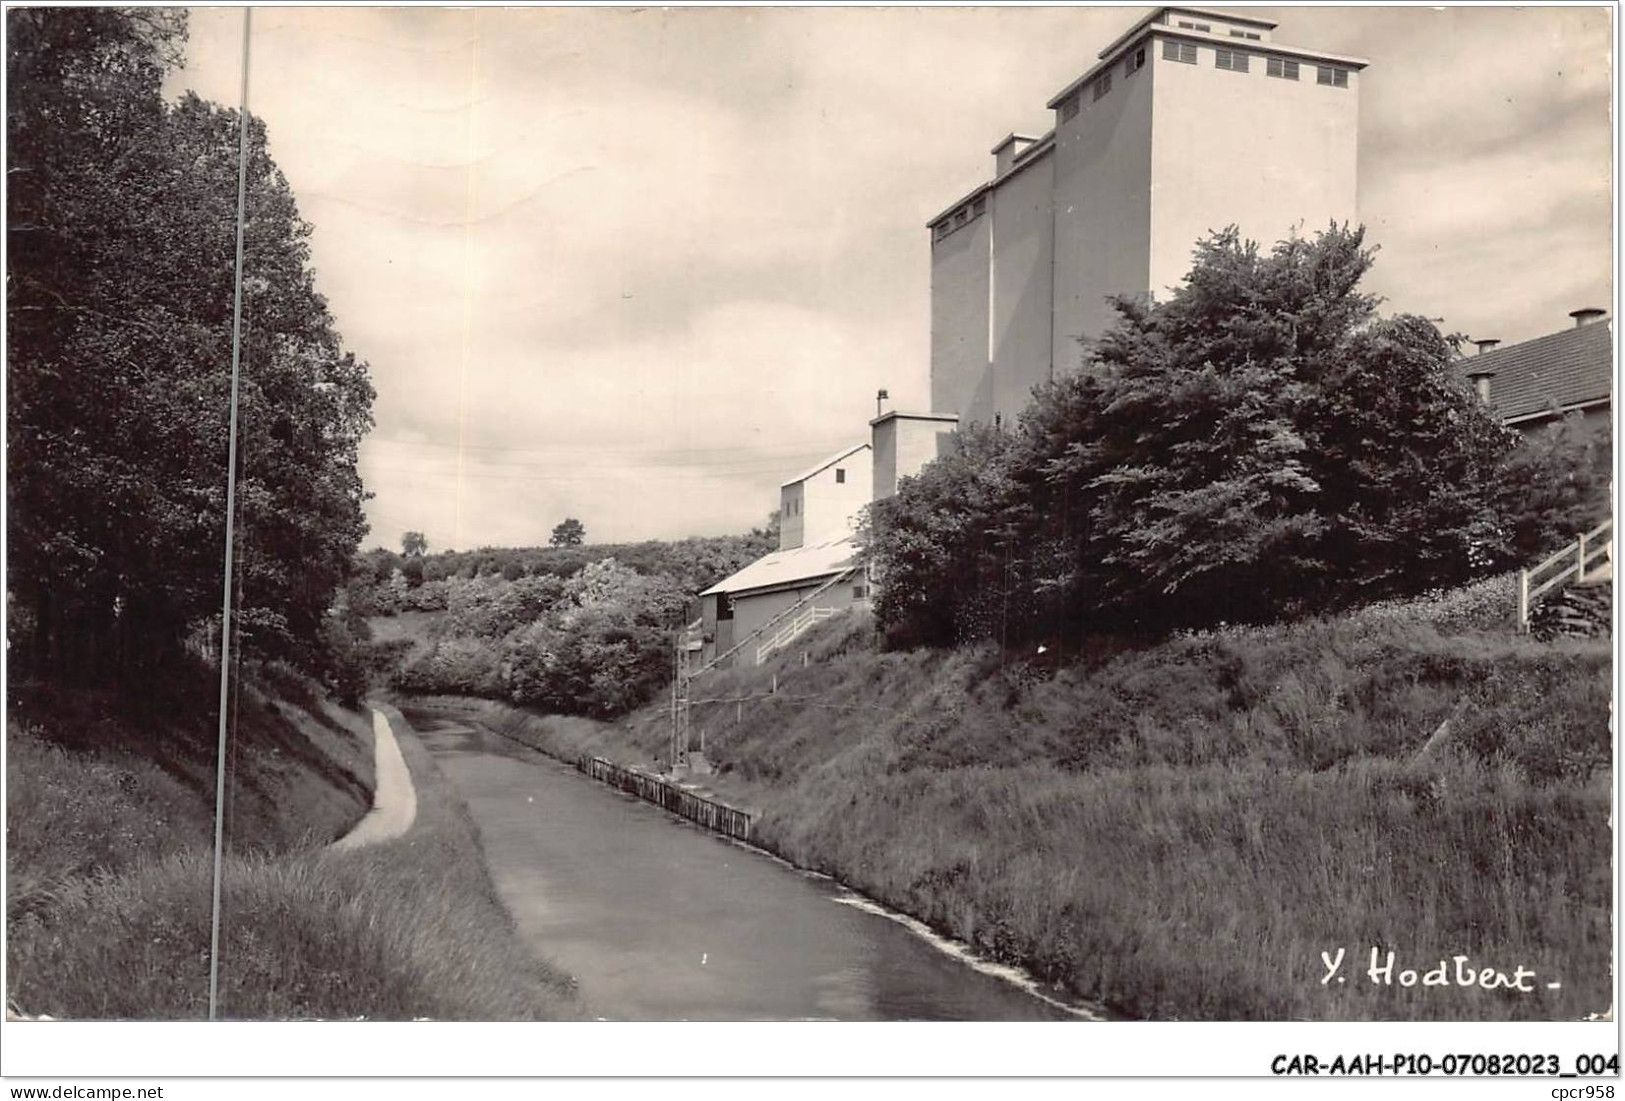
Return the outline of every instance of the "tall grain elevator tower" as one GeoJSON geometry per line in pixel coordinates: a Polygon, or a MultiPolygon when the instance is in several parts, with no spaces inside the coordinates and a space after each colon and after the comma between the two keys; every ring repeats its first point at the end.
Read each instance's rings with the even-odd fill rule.
{"type": "Polygon", "coordinates": [[[1010,134],[993,147],[993,177],[932,218],[931,399],[934,413],[958,414],[960,423],[1015,420],[1035,385],[1082,364],[1086,342],[1099,337],[1115,318],[1106,298],[1117,294],[1165,296],[1188,275],[1195,242],[1230,223],[1266,248],[1295,229],[1311,234],[1333,221],[1356,221],[1358,87],[1366,61],[1277,42],[1273,21],[1197,8],[1161,7],[1139,21],[1099,53],[1096,64],[1049,100],[1055,127],[1040,137],[1010,134]]]}

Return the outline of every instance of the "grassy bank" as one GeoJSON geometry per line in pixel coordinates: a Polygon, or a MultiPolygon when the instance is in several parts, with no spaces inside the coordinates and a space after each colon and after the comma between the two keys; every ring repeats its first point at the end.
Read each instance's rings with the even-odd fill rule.
{"type": "MultiPolygon", "coordinates": [[[[273,697],[248,692],[234,736],[223,892],[221,1007],[230,1018],[547,1019],[576,1015],[567,979],[530,960],[489,882],[471,822],[431,759],[409,734],[399,739],[418,790],[418,818],[410,832],[395,841],[340,853],[326,846],[350,827],[371,801],[371,722],[298,692],[296,682],[283,681],[273,697]]],[[[206,1015],[212,856],[212,776],[204,766],[208,713],[164,707],[167,723],[109,695],[61,692],[25,708],[8,733],[8,1001],[26,1013],[75,1018],[192,1019],[206,1015]]]]}
{"type": "MultiPolygon", "coordinates": [[[[758,839],[793,862],[825,872],[984,951],[1134,1017],[1232,1019],[1569,1019],[1609,1008],[1610,966],[1610,648],[1602,642],[1541,644],[1513,636],[1475,613],[1501,596],[1482,589],[1447,599],[1280,627],[1216,632],[1050,668],[1002,659],[995,649],[879,653],[863,623],[833,621],[775,664],[703,677],[701,697],[760,696],[779,678],[776,697],[695,707],[723,797],[763,808],[758,839]],[[1531,992],[1399,985],[1402,970],[1429,971],[1463,953],[1473,968],[1532,969],[1531,992]],[[1396,953],[1392,985],[1369,979],[1372,947],[1396,953]],[[1342,950],[1344,982],[1322,983],[1321,953],[1342,950]]],[[[584,751],[645,762],[664,752],[667,714],[656,705],[615,727],[560,721],[487,705],[486,723],[565,757],[584,751]]]]}
{"type": "Polygon", "coordinates": [[[599,755],[623,763],[642,764],[653,768],[656,756],[668,750],[669,732],[646,724],[637,728],[580,717],[545,714],[482,697],[441,695],[403,697],[403,704],[408,710],[476,721],[491,731],[571,764],[583,755],[599,755]]]}

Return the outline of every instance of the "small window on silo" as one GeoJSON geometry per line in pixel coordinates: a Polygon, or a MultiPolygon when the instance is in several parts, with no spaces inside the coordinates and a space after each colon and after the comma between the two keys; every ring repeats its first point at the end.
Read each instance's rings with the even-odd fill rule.
{"type": "Polygon", "coordinates": [[[1198,64],[1197,47],[1193,44],[1168,41],[1164,43],[1164,59],[1189,64],[1198,64]]]}
{"type": "Polygon", "coordinates": [[[1295,81],[1299,80],[1300,63],[1294,60],[1271,57],[1267,61],[1266,71],[1268,76],[1283,79],[1295,81]]]}

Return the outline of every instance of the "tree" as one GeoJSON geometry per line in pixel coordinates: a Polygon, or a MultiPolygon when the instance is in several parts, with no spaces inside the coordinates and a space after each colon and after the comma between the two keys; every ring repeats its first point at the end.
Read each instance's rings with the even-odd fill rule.
{"type": "Polygon", "coordinates": [[[779,510],[775,509],[769,513],[765,524],[760,527],[753,527],[748,538],[763,540],[771,550],[777,550],[780,538],[782,518],[779,510]]]}
{"type": "Polygon", "coordinates": [[[1165,303],[1118,299],[1119,322],[1097,343],[1087,370],[1040,388],[1007,446],[962,433],[961,454],[934,463],[873,509],[871,552],[879,575],[876,614],[893,641],[1039,636],[1076,623],[1139,630],[1273,619],[1451,584],[1507,560],[1510,537],[1503,483],[1515,442],[1453,370],[1451,346],[1424,318],[1376,316],[1376,300],[1358,289],[1373,260],[1360,230],[1334,225],[1313,239],[1291,238],[1265,254],[1231,228],[1198,243],[1191,276],[1165,303]]]}
{"type": "Polygon", "coordinates": [[[579,520],[574,518],[567,518],[553,529],[550,540],[550,545],[556,547],[573,547],[582,545],[585,538],[585,528],[579,520]]]}
{"type": "Polygon", "coordinates": [[[1527,564],[1544,556],[1611,515],[1611,434],[1607,425],[1588,433],[1578,414],[1571,414],[1534,433],[1507,458],[1500,471],[1503,522],[1500,545],[1513,560],[1527,564]]]}
{"type": "Polygon", "coordinates": [[[896,495],[873,503],[866,512],[860,536],[866,560],[873,564],[876,587],[875,611],[892,645],[947,644],[987,636],[992,630],[990,616],[995,608],[1001,617],[1006,609],[1008,564],[1020,536],[1011,523],[1015,503],[1011,436],[980,424],[957,433],[955,449],[903,481],[896,495]]]}
{"type": "Polygon", "coordinates": [[[670,636],[687,603],[687,594],[668,578],[644,575],[607,557],[576,572],[563,587],[564,600],[544,606],[542,601],[554,601],[558,588],[550,579],[532,578],[533,595],[530,610],[542,614],[508,636],[505,653],[511,699],[557,711],[609,718],[635,707],[669,679],[671,666],[670,636]]]}
{"type": "Polygon", "coordinates": [[[130,389],[131,344],[140,340],[180,351],[188,334],[173,327],[132,325],[133,317],[109,308],[118,291],[98,281],[99,241],[121,237],[119,222],[130,202],[120,193],[120,181],[152,178],[162,167],[158,135],[164,115],[160,86],[165,67],[177,60],[185,34],[184,15],[160,21],[166,13],[89,9],[8,9],[8,343],[7,483],[10,514],[8,587],[32,620],[32,639],[13,655],[41,671],[89,670],[108,661],[117,580],[103,566],[125,516],[103,512],[111,470],[102,455],[108,439],[120,439],[120,408],[130,389]],[[104,370],[80,369],[96,346],[106,353],[104,370]]]}
{"type": "Polygon", "coordinates": [[[1103,385],[1090,404],[1089,431],[1051,459],[1049,477],[1088,502],[1088,560],[1102,599],[1150,623],[1258,620],[1459,582],[1475,569],[1470,549],[1496,531],[1495,472],[1513,441],[1456,376],[1449,345],[1426,320],[1410,316],[1376,319],[1376,300],[1357,288],[1373,262],[1360,230],[1333,226],[1313,239],[1291,238],[1264,255],[1232,228],[1199,244],[1191,276],[1168,302],[1152,307],[1120,303],[1121,322],[1098,346],[1103,385]]]}
{"type": "Polygon", "coordinates": [[[1301,410],[1305,437],[1315,454],[1315,474],[1326,524],[1316,547],[1328,580],[1340,589],[1339,603],[1461,583],[1484,565],[1510,553],[1503,528],[1502,471],[1518,444],[1518,435],[1499,424],[1451,367],[1452,353],[1447,340],[1425,318],[1403,316],[1376,321],[1349,336],[1301,410]]]}
{"type": "Polygon", "coordinates": [[[402,554],[409,556],[422,556],[428,549],[428,541],[422,532],[416,531],[406,531],[402,537],[402,554]]]}
{"type": "MultiPolygon", "coordinates": [[[[41,671],[93,677],[161,660],[218,611],[224,530],[238,156],[238,115],[189,95],[172,106],[159,93],[163,72],[179,58],[185,19],[154,10],[22,9],[8,12],[10,109],[8,447],[12,591],[35,627],[23,656],[41,671]]],[[[264,125],[250,118],[239,440],[236,624],[264,651],[299,658],[324,644],[324,618],[365,531],[355,452],[371,421],[372,390],[365,366],[343,349],[310,267],[309,234],[285,180],[267,155],[264,125]]]]}

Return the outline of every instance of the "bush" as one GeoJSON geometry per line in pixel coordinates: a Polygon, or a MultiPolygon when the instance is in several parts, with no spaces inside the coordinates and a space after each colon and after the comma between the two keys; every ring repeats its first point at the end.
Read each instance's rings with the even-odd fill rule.
{"type": "Polygon", "coordinates": [[[1372,603],[1351,613],[1351,621],[1357,623],[1383,623],[1430,624],[1442,633],[1450,634],[1471,631],[1510,631],[1515,627],[1517,600],[1517,573],[1508,573],[1478,581],[1457,588],[1425,593],[1406,599],[1394,599],[1372,603]]]}
{"type": "Polygon", "coordinates": [[[1524,564],[1539,559],[1611,515],[1609,458],[1612,440],[1607,426],[1589,434],[1575,414],[1546,430],[1531,435],[1509,458],[1502,472],[1502,512],[1506,519],[1501,541],[1512,557],[1524,564]]]}
{"type": "MultiPolygon", "coordinates": [[[[957,434],[954,451],[927,465],[917,476],[903,478],[896,495],[873,503],[867,511],[861,540],[874,571],[876,617],[892,646],[943,645],[989,637],[995,633],[994,609],[1007,618],[1009,596],[1021,589],[1008,568],[1013,556],[1025,567],[1031,555],[1022,540],[1029,533],[1015,516],[1018,488],[1012,476],[1013,454],[1010,436],[985,426],[972,425],[957,434]]],[[[1022,600],[1017,615],[1025,623],[1026,604],[1022,600]]]]}
{"type": "Polygon", "coordinates": [[[513,635],[506,648],[504,666],[509,701],[558,713],[610,718],[632,710],[669,681],[671,662],[669,631],[637,620],[621,611],[601,608],[579,609],[557,624],[539,623],[513,635]]]}
{"type": "MultiPolygon", "coordinates": [[[[446,611],[450,584],[444,579],[424,581],[415,587],[410,587],[400,594],[398,611],[446,611]]],[[[420,561],[411,558],[408,563],[420,561]]]]}
{"type": "Polygon", "coordinates": [[[359,706],[370,684],[369,653],[370,631],[365,620],[358,616],[330,613],[323,621],[317,645],[302,665],[321,682],[340,704],[346,707],[359,706]]]}
{"type": "Polygon", "coordinates": [[[492,644],[480,640],[460,638],[442,638],[429,651],[407,665],[397,676],[396,687],[405,692],[474,695],[490,695],[500,689],[500,659],[492,644]]]}

